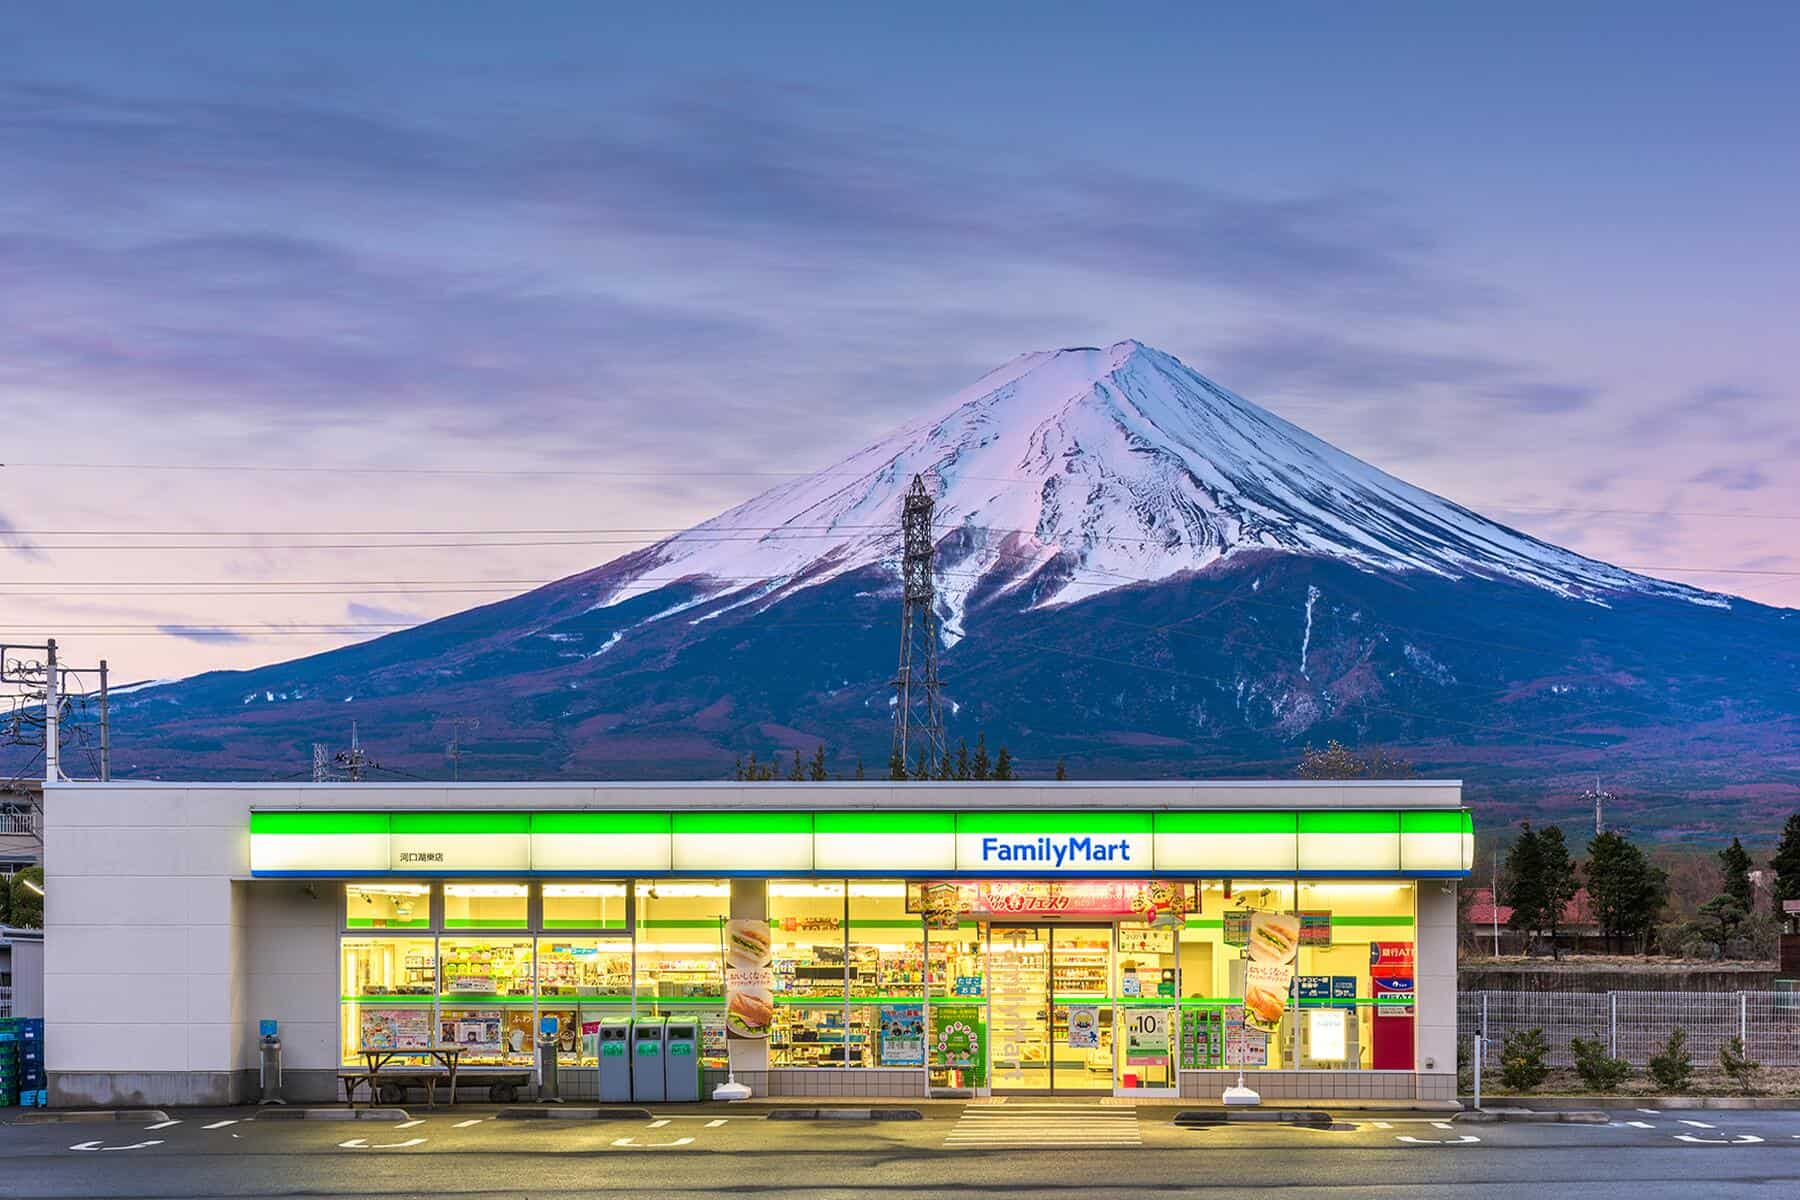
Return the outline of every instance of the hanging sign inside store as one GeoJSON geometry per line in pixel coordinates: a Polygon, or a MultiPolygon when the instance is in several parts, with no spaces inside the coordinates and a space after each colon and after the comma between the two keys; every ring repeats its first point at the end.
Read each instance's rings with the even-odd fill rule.
{"type": "Polygon", "coordinates": [[[908,911],[945,914],[954,911],[958,920],[1008,919],[1027,917],[1110,920],[1148,918],[1158,910],[1185,913],[1198,907],[1198,884],[1143,880],[955,880],[908,885],[908,911]]]}
{"type": "Polygon", "coordinates": [[[1326,947],[1332,945],[1332,913],[1328,910],[1299,911],[1299,944],[1303,946],[1326,947]]]}
{"type": "Polygon", "coordinates": [[[767,1039],[772,1025],[774,976],[769,922],[762,920],[729,920],[725,927],[727,962],[725,973],[726,1023],[730,1034],[744,1038],[767,1039]]]}

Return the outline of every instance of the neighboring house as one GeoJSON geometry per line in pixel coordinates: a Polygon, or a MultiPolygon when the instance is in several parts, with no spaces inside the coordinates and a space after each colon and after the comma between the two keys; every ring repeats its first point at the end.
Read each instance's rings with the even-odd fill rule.
{"type": "Polygon", "coordinates": [[[41,803],[41,786],[30,783],[0,784],[0,876],[9,877],[17,871],[40,862],[42,842],[41,803]]]}
{"type": "MultiPolygon", "coordinates": [[[[1469,907],[1469,922],[1472,927],[1474,948],[1478,954],[1524,954],[1526,933],[1507,928],[1513,910],[1511,906],[1496,903],[1490,888],[1475,888],[1469,907]]],[[[1586,888],[1581,888],[1566,905],[1558,932],[1557,943],[1562,950],[1573,952],[1603,952],[1606,948],[1605,939],[1592,912],[1586,888]]],[[[1535,938],[1536,947],[1543,952],[1549,953],[1548,940],[1540,935],[1535,938]]]]}
{"type": "Polygon", "coordinates": [[[43,935],[41,931],[20,929],[0,925],[0,1017],[42,1017],[44,1013],[44,976],[43,935]]]}

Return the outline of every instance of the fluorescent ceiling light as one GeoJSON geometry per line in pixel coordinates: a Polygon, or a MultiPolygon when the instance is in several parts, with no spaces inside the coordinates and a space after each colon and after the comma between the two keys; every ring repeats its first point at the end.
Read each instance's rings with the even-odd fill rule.
{"type": "Polygon", "coordinates": [[[528,887],[524,884],[514,884],[497,883],[493,884],[445,884],[445,896],[452,896],[478,898],[525,898],[528,894],[528,887]]]}

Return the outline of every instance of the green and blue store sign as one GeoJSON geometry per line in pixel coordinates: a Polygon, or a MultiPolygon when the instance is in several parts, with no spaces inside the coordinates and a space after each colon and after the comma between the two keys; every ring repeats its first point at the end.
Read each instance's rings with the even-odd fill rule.
{"type": "Polygon", "coordinates": [[[1069,878],[1169,876],[1356,877],[1461,877],[1473,866],[1473,823],[1467,809],[1218,810],[1151,811],[598,811],[256,811],[250,815],[250,874],[261,877],[325,877],[375,875],[887,876],[1069,878]]]}

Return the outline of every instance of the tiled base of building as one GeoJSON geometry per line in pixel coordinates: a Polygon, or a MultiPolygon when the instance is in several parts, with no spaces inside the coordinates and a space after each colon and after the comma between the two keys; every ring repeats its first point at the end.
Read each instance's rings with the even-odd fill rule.
{"type": "MultiPolygon", "coordinates": [[[[1258,1092],[1265,1101],[1453,1100],[1457,1097],[1456,1078],[1453,1074],[1424,1074],[1407,1071],[1313,1071],[1257,1070],[1244,1072],[1244,1083],[1258,1092]]],[[[1180,1077],[1180,1094],[1184,1099],[1218,1099],[1225,1089],[1238,1083],[1238,1072],[1225,1070],[1183,1071],[1180,1077]]]]}

